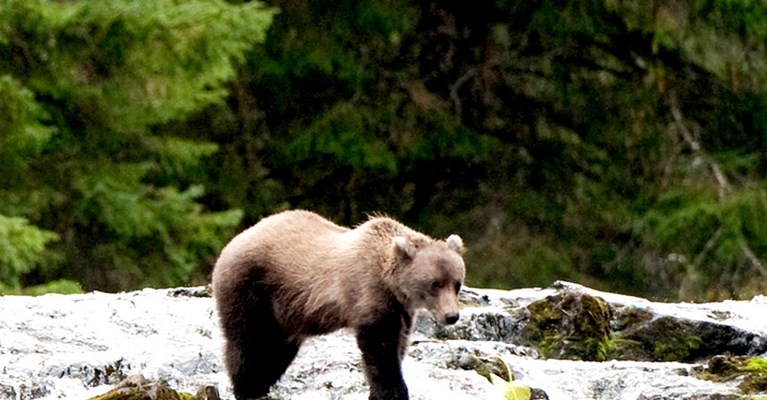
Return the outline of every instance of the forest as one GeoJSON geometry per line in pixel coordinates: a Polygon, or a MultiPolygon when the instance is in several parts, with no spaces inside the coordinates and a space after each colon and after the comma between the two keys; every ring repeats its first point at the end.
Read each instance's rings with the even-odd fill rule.
{"type": "Polygon", "coordinates": [[[459,233],[467,245],[467,285],[505,288],[545,286],[561,278],[597,288],[659,299],[700,301],[751,297],[767,290],[767,5],[763,0],[547,0],[456,2],[429,0],[290,0],[257,2],[213,0],[0,0],[0,292],[4,294],[122,290],[207,283],[218,252],[236,233],[272,213],[296,207],[315,211],[340,224],[356,225],[375,213],[384,213],[435,237],[459,233]]]}

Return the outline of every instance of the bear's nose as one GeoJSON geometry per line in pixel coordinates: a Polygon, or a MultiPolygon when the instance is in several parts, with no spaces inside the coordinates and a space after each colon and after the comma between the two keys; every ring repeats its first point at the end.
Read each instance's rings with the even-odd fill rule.
{"type": "Polygon", "coordinates": [[[458,321],[459,317],[459,313],[455,312],[457,313],[451,313],[445,314],[445,320],[446,324],[450,325],[454,324],[458,321]]]}

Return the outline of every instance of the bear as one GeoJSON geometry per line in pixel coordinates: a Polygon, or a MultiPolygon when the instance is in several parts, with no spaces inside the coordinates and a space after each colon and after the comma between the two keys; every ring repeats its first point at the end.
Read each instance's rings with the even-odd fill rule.
{"type": "Polygon", "coordinates": [[[310,211],[292,210],[268,216],[236,236],[223,248],[215,264],[212,276],[212,290],[224,339],[224,364],[232,385],[235,398],[241,400],[266,396],[291,363],[305,338],[350,327],[360,349],[371,400],[405,400],[410,397],[400,369],[417,309],[427,309],[440,324],[454,324],[459,318],[458,294],[465,280],[464,249],[462,238],[453,234],[444,240],[435,240],[385,216],[374,216],[352,229],[340,226],[310,211]]]}

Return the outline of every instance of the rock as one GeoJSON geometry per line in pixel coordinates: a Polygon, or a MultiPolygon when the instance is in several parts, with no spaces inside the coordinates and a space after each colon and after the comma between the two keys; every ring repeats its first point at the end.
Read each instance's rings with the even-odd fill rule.
{"type": "Polygon", "coordinates": [[[199,400],[192,395],[178,392],[161,383],[150,382],[141,375],[132,375],[121,382],[113,389],[104,394],[90,398],[89,400],[199,400]]]}
{"type": "Polygon", "coordinates": [[[522,342],[539,350],[542,356],[549,358],[568,359],[590,361],[603,361],[608,358],[612,350],[611,331],[611,314],[607,303],[602,299],[579,291],[563,290],[555,294],[536,301],[527,306],[529,316],[523,324],[522,342]]]}
{"type": "Polygon", "coordinates": [[[547,358],[585,360],[680,361],[686,362],[703,361],[718,354],[755,355],[767,353],[767,324],[759,322],[755,316],[767,310],[767,299],[761,296],[748,303],[731,301],[707,304],[678,304],[652,303],[643,299],[595,291],[576,284],[559,282],[550,288],[538,290],[527,289],[504,292],[471,289],[461,298],[465,305],[461,320],[454,326],[440,327],[428,318],[419,321],[418,329],[426,335],[442,339],[484,340],[523,344],[536,350],[537,355],[547,358]]]}
{"type": "MultiPolygon", "coordinates": [[[[618,359],[658,361],[703,361],[718,354],[755,355],[767,352],[767,342],[763,333],[758,334],[736,327],[728,325],[726,321],[692,320],[683,319],[673,316],[659,316],[647,310],[628,309],[621,312],[644,316],[635,318],[621,329],[614,331],[614,336],[620,340],[611,357],[618,359]]],[[[625,318],[619,314],[618,318],[625,318]]]]}
{"type": "Polygon", "coordinates": [[[220,400],[220,396],[217,387],[208,385],[210,386],[205,386],[200,388],[197,393],[195,397],[199,400],[220,400]]]}
{"type": "Polygon", "coordinates": [[[747,394],[764,393],[767,389],[767,359],[760,357],[730,356],[715,356],[709,360],[706,366],[697,368],[693,371],[701,378],[718,382],[735,382],[743,393],[747,394]]]}
{"type": "MultiPolygon", "coordinates": [[[[495,290],[466,288],[461,292],[461,318],[456,326],[440,327],[426,314],[420,316],[403,369],[413,400],[442,399],[502,399],[488,378],[491,374],[532,388],[532,398],[569,399],[737,399],[765,392],[765,387],[756,379],[747,387],[741,385],[752,372],[716,379],[711,378],[723,363],[716,357],[722,354],[751,358],[765,354],[767,331],[767,298],[706,304],[668,304],[593,290],[563,281],[546,289],[495,290]],[[583,362],[578,357],[609,360],[602,362],[583,362]],[[501,362],[510,367],[511,375],[505,377],[501,362]]],[[[220,359],[222,342],[212,301],[204,288],[180,288],[113,294],[98,293],[0,298],[0,400],[61,399],[86,399],[111,393],[129,376],[141,374],[153,385],[178,393],[196,393],[201,400],[233,399],[220,359]]],[[[351,332],[342,331],[308,341],[284,376],[269,394],[272,399],[314,399],[367,400],[367,386],[360,368],[360,356],[351,332]]]]}

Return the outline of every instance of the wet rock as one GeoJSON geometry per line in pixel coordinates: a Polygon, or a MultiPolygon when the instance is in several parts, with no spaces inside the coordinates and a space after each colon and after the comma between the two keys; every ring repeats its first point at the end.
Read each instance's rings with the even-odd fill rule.
{"type": "MultiPolygon", "coordinates": [[[[767,343],[763,332],[754,332],[729,325],[726,320],[694,320],[670,316],[660,316],[648,310],[630,309],[628,313],[642,316],[621,324],[621,329],[615,330],[614,335],[618,344],[612,355],[614,359],[646,360],[651,361],[681,361],[686,362],[703,361],[719,354],[748,355],[755,355],[767,352],[767,343]]],[[[625,318],[624,314],[617,318],[625,318]]]]}
{"type": "Polygon", "coordinates": [[[5,398],[14,399],[18,396],[16,396],[16,391],[14,387],[9,385],[4,385],[0,384],[0,398],[5,398]]]}
{"type": "Polygon", "coordinates": [[[200,388],[197,393],[195,397],[199,400],[220,400],[220,396],[218,390],[215,386],[206,386],[200,388]]]}
{"type": "MultiPolygon", "coordinates": [[[[765,354],[767,298],[761,296],[750,301],[697,304],[664,304],[595,290],[563,282],[548,288],[505,291],[467,288],[461,292],[461,320],[452,327],[437,326],[427,314],[420,314],[403,369],[413,400],[444,399],[501,399],[487,377],[502,374],[501,361],[508,366],[517,383],[529,386],[534,397],[557,399],[733,399],[765,392],[757,379],[753,385],[741,386],[748,374],[735,375],[730,379],[710,379],[701,371],[716,371],[720,364],[711,364],[718,354],[757,356],[765,354]],[[575,358],[601,359],[604,352],[609,362],[584,362],[575,358]]],[[[222,343],[212,299],[205,296],[206,288],[183,288],[112,294],[55,295],[0,298],[0,400],[65,399],[87,399],[106,394],[127,377],[138,374],[181,393],[207,393],[206,400],[233,399],[220,359],[222,343]]],[[[302,399],[365,400],[368,392],[355,340],[349,331],[309,339],[290,368],[270,393],[272,400],[302,399]]]]}
{"type": "Polygon", "coordinates": [[[479,313],[469,313],[462,315],[457,324],[450,326],[443,326],[438,324],[429,314],[422,313],[416,325],[416,331],[426,336],[442,340],[496,341],[507,343],[513,342],[519,337],[520,321],[505,313],[488,311],[479,313]]]}
{"type": "Polygon", "coordinates": [[[115,388],[101,395],[90,398],[89,400],[202,400],[201,398],[185,393],[180,393],[161,383],[150,382],[141,375],[133,375],[120,382],[115,388]]]}
{"type": "Polygon", "coordinates": [[[695,373],[702,378],[718,382],[735,382],[743,393],[748,394],[763,393],[767,391],[767,359],[760,357],[730,356],[717,356],[710,359],[706,365],[695,369],[695,373]]]}
{"type": "MultiPolygon", "coordinates": [[[[218,388],[223,399],[232,399],[227,377],[222,368],[220,356],[223,344],[215,316],[213,299],[197,295],[203,290],[192,289],[148,290],[116,294],[92,293],[80,295],[49,295],[38,297],[0,297],[0,368],[0,400],[58,399],[84,399],[103,395],[128,376],[142,373],[150,382],[161,383],[180,392],[196,393],[203,387],[218,388]]],[[[366,399],[368,391],[354,337],[350,332],[343,331],[312,339],[305,344],[294,363],[269,395],[274,399],[366,399]]],[[[493,399],[492,386],[475,372],[441,366],[421,357],[407,357],[403,366],[413,400],[440,398],[473,399],[493,399]]],[[[440,342],[427,353],[432,358],[452,352],[450,344],[440,342]]]]}
{"type": "Polygon", "coordinates": [[[496,341],[526,345],[536,350],[539,355],[548,358],[586,360],[680,361],[684,362],[703,361],[718,354],[757,355],[767,353],[767,325],[753,325],[757,319],[750,309],[761,309],[756,313],[767,311],[765,299],[760,297],[751,302],[727,302],[707,304],[677,304],[653,303],[643,299],[600,292],[570,283],[560,282],[549,288],[536,290],[526,289],[506,292],[486,291],[482,294],[474,290],[462,311],[462,318],[455,326],[439,327],[428,315],[419,322],[418,331],[428,336],[448,340],[496,341]]]}
{"type": "Polygon", "coordinates": [[[168,295],[172,297],[200,297],[207,298],[212,297],[212,289],[211,285],[200,287],[185,287],[169,289],[168,295]]]}
{"type": "Polygon", "coordinates": [[[575,290],[562,290],[555,294],[536,301],[527,306],[529,317],[523,322],[525,327],[522,334],[523,343],[536,348],[542,356],[549,358],[595,361],[602,361],[608,358],[612,346],[610,326],[611,318],[609,307],[603,299],[575,290]]]}

